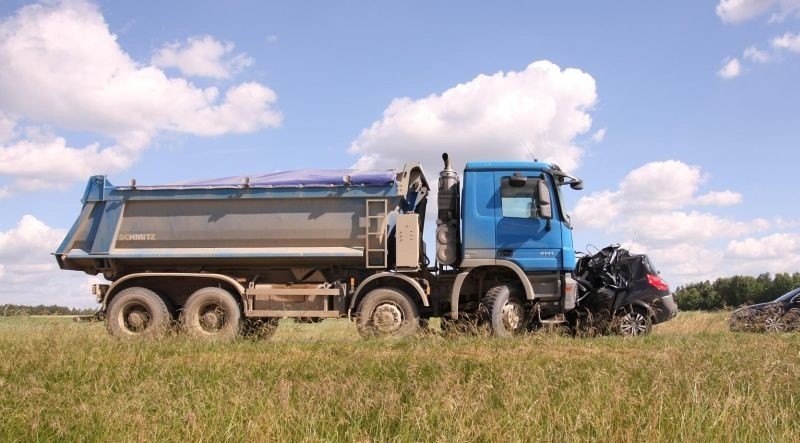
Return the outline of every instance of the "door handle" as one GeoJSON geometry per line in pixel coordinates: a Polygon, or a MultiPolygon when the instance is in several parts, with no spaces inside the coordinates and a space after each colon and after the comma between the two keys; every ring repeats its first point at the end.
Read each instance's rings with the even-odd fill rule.
{"type": "Polygon", "coordinates": [[[497,255],[504,258],[511,257],[513,254],[513,250],[509,249],[500,249],[502,250],[498,250],[497,255]]]}

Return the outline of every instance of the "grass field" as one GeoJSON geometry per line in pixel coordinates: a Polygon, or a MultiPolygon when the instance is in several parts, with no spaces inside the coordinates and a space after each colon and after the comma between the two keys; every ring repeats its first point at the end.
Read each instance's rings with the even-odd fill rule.
{"type": "Polygon", "coordinates": [[[119,342],[108,337],[102,325],[73,323],[63,319],[0,317],[0,440],[260,440],[457,441],[588,440],[611,441],[800,441],[800,336],[728,333],[725,314],[685,313],[645,338],[602,337],[577,339],[542,333],[507,340],[484,337],[443,338],[433,333],[406,340],[361,340],[350,322],[339,320],[307,325],[285,321],[271,340],[205,344],[180,337],[145,343],[119,342]]]}

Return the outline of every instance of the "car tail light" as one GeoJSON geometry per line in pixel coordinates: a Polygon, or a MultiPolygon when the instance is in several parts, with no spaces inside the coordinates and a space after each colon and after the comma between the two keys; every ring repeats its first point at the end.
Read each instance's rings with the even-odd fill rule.
{"type": "Polygon", "coordinates": [[[649,285],[660,291],[669,291],[669,286],[660,276],[652,274],[647,274],[647,280],[649,285]]]}

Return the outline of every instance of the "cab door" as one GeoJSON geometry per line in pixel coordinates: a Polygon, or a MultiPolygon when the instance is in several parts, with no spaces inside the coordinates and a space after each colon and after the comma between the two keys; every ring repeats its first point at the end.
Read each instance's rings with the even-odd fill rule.
{"type": "Polygon", "coordinates": [[[496,259],[511,260],[517,263],[526,271],[551,271],[560,269],[562,261],[562,224],[558,221],[552,183],[547,175],[530,171],[495,171],[494,176],[496,189],[495,198],[495,231],[496,259]]]}

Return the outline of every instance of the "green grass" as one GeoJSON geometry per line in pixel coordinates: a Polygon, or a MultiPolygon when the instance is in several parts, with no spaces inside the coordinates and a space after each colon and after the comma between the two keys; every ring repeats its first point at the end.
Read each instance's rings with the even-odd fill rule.
{"type": "Polygon", "coordinates": [[[549,440],[650,441],[800,441],[800,336],[728,333],[724,314],[685,313],[645,338],[600,337],[575,339],[545,333],[504,340],[482,337],[445,338],[432,334],[405,340],[360,340],[353,325],[343,319],[312,325],[283,322],[272,340],[205,343],[178,337],[147,343],[119,342],[107,336],[102,325],[41,318],[0,318],[0,435],[3,440],[227,440],[492,441],[549,440]]]}

